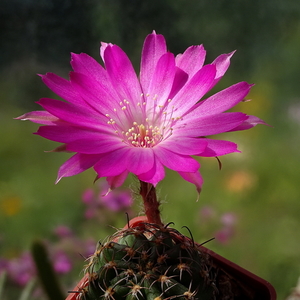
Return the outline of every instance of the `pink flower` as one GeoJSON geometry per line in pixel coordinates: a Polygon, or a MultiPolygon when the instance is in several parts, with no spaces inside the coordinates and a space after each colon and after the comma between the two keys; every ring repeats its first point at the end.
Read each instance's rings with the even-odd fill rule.
{"type": "Polygon", "coordinates": [[[200,211],[200,216],[201,220],[207,220],[212,219],[214,218],[216,213],[214,209],[213,208],[213,207],[206,205],[208,206],[204,206],[200,211]]]}
{"type": "Polygon", "coordinates": [[[220,220],[223,225],[223,226],[228,227],[232,227],[236,224],[237,220],[237,218],[236,214],[230,212],[226,212],[228,213],[224,213],[221,217],[220,220]]]}
{"type": "Polygon", "coordinates": [[[55,271],[59,274],[64,274],[70,272],[72,268],[72,265],[70,260],[66,254],[61,250],[62,251],[57,251],[54,255],[54,264],[53,266],[55,271]]]}
{"type": "Polygon", "coordinates": [[[86,219],[90,219],[94,218],[97,214],[97,210],[105,207],[110,210],[115,212],[130,207],[132,203],[132,198],[130,193],[126,190],[110,191],[108,194],[109,188],[107,182],[99,182],[98,186],[99,190],[96,195],[92,189],[88,189],[83,193],[82,198],[83,203],[87,206],[86,210],[84,214],[86,219]]]}
{"type": "Polygon", "coordinates": [[[3,258],[0,257],[0,275],[5,272],[6,272],[7,269],[9,265],[9,261],[7,259],[3,258]]]}
{"type": "Polygon", "coordinates": [[[220,55],[210,64],[204,65],[206,53],[202,45],[188,47],[184,53],[176,56],[168,51],[164,37],[154,32],[146,37],[142,52],[140,74],[138,78],[128,57],[117,45],[102,43],[100,51],[104,67],[86,54],[72,54],[71,64],[74,70],[70,75],[70,81],[51,73],[41,76],[44,83],[54,92],[66,101],[43,98],[37,103],[46,111],[35,111],[22,115],[17,119],[28,120],[45,125],[40,127],[37,134],[45,138],[64,144],[53,151],[67,151],[76,153],[60,167],[57,180],[80,173],[91,167],[95,169],[98,177],[106,177],[111,188],[120,186],[130,172],[136,175],[140,180],[155,185],[165,177],[165,167],[176,171],[186,180],[194,184],[200,191],[203,180],[199,172],[200,165],[192,156],[214,157],[238,151],[237,145],[229,141],[208,139],[207,136],[232,131],[248,129],[264,121],[240,112],[225,112],[243,100],[252,86],[245,82],[239,82],[203,100],[204,95],[221,79],[228,68],[233,53],[220,55]]]}
{"type": "Polygon", "coordinates": [[[233,237],[235,233],[234,228],[230,227],[224,227],[217,231],[216,231],[214,235],[216,239],[219,243],[224,244],[224,245],[229,243],[229,242],[233,237]]]}
{"type": "Polygon", "coordinates": [[[61,226],[57,226],[54,230],[54,234],[58,236],[60,238],[64,238],[71,237],[73,236],[73,232],[72,231],[69,227],[64,225],[59,225],[61,226]]]}
{"type": "Polygon", "coordinates": [[[25,252],[20,256],[9,261],[7,268],[7,271],[10,278],[17,284],[21,286],[23,286],[27,284],[36,274],[35,266],[31,256],[29,253],[25,252]]]}
{"type": "Polygon", "coordinates": [[[132,198],[130,193],[126,191],[122,191],[115,193],[111,192],[105,196],[101,195],[99,195],[99,199],[102,204],[110,210],[113,211],[119,211],[132,205],[132,198]]]}

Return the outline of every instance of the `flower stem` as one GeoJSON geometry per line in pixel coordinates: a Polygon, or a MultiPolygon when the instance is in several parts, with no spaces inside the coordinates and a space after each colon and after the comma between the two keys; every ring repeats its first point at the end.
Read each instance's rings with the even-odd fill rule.
{"type": "Polygon", "coordinates": [[[159,203],[157,200],[155,187],[151,184],[146,182],[140,181],[140,195],[142,196],[144,204],[145,213],[150,224],[151,223],[157,224],[159,225],[163,225],[163,224],[160,217],[159,203]]]}

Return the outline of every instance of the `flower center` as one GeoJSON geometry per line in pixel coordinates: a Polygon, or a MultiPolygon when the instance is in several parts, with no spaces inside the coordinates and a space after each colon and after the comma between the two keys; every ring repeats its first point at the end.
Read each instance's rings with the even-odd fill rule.
{"type": "MultiPolygon", "coordinates": [[[[124,141],[128,141],[131,144],[136,147],[141,147],[146,148],[155,146],[158,143],[163,139],[163,135],[159,127],[150,125],[146,123],[146,125],[142,124],[138,124],[137,122],[133,122],[133,126],[126,131],[122,131],[122,133],[124,137],[124,141]]],[[[148,121],[146,118],[146,122],[148,121]]]]}
{"type": "Polygon", "coordinates": [[[180,118],[173,118],[173,108],[169,114],[164,109],[164,107],[156,106],[146,109],[146,102],[140,102],[136,104],[136,106],[131,107],[131,103],[125,99],[119,103],[120,107],[114,109],[114,117],[106,113],[108,120],[107,124],[111,125],[115,133],[121,138],[123,142],[135,147],[149,148],[153,147],[172,134],[172,125],[180,118]]]}

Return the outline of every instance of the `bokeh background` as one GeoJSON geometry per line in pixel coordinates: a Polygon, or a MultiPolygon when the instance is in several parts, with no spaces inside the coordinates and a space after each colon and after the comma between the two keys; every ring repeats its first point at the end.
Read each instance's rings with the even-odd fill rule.
{"type": "MultiPolygon", "coordinates": [[[[40,109],[35,102],[42,97],[56,97],[43,84],[37,74],[52,72],[67,78],[70,70],[70,52],[85,52],[99,60],[99,41],[116,43],[128,53],[138,72],[141,48],[145,36],[154,29],[165,36],[170,52],[181,53],[190,45],[203,43],[207,51],[208,63],[220,54],[237,50],[227,73],[214,91],[244,80],[255,84],[249,96],[252,101],[240,104],[234,109],[263,118],[270,126],[258,126],[248,131],[221,135],[217,137],[237,142],[242,153],[220,158],[223,166],[220,172],[216,158],[200,159],[205,182],[199,201],[194,187],[172,172],[168,172],[165,180],[157,186],[162,204],[163,217],[166,222],[173,221],[178,229],[185,225],[189,227],[196,241],[203,242],[215,236],[215,240],[208,243],[207,247],[271,282],[277,290],[279,300],[287,296],[300,275],[300,170],[300,2],[293,0],[178,0],[142,0],[1,0],[0,5],[0,195],[0,272],[11,266],[3,299],[12,299],[21,289],[34,275],[28,254],[32,241],[41,238],[47,241],[50,251],[64,255],[66,268],[57,269],[66,290],[80,278],[80,269],[85,261],[77,254],[114,231],[108,225],[122,227],[126,222],[125,210],[132,217],[141,213],[139,198],[135,196],[132,208],[121,206],[116,210],[85,197],[88,188],[101,195],[101,186],[92,183],[96,174],[91,170],[71,178],[66,178],[54,186],[58,168],[70,155],[46,152],[58,145],[30,133],[37,131],[38,125],[12,119],[28,111],[40,109]],[[97,216],[88,216],[86,212],[88,204],[96,209],[97,216]],[[21,273],[23,280],[16,279],[21,273]]],[[[130,176],[123,188],[136,193],[139,184],[130,176]]],[[[38,286],[31,298],[40,297],[38,286]]]]}

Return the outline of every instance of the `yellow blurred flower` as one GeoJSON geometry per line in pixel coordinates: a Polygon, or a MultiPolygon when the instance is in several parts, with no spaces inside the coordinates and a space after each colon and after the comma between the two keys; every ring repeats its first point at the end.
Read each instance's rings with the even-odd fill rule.
{"type": "Polygon", "coordinates": [[[226,179],[225,183],[225,187],[230,191],[238,193],[243,191],[248,190],[254,187],[257,181],[255,175],[249,172],[244,170],[240,170],[235,172],[226,179]]]}
{"type": "Polygon", "coordinates": [[[0,203],[1,213],[7,216],[13,216],[17,214],[21,209],[21,201],[20,197],[11,195],[12,196],[7,196],[2,198],[0,203]]]}

